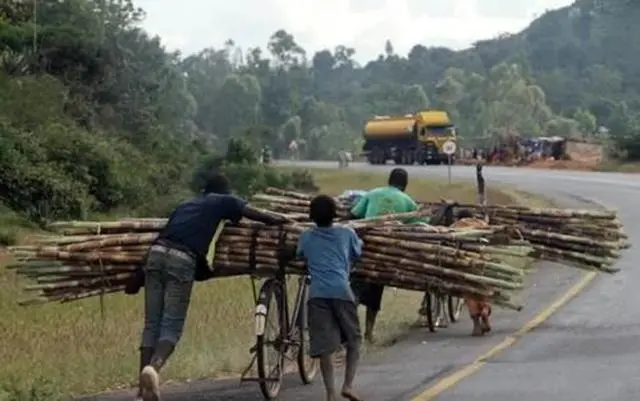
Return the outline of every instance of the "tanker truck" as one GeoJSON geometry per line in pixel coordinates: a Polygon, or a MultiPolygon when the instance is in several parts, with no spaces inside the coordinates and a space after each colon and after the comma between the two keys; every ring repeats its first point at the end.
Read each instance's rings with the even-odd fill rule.
{"type": "MultiPolygon", "coordinates": [[[[415,163],[422,164],[439,164],[448,162],[448,155],[443,152],[443,145],[448,141],[456,142],[456,129],[447,112],[438,110],[428,110],[402,116],[377,116],[366,122],[363,131],[364,141],[363,152],[370,164],[385,164],[387,160],[391,159],[397,164],[411,165],[415,163]]],[[[453,163],[456,156],[452,156],[453,163]]]]}

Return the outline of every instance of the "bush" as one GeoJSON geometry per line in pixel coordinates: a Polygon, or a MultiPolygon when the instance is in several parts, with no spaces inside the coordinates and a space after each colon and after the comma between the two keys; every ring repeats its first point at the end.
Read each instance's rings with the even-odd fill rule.
{"type": "Polygon", "coordinates": [[[204,188],[208,175],[219,171],[227,176],[235,193],[239,196],[248,198],[267,187],[276,187],[286,189],[309,191],[317,191],[317,187],[314,182],[313,176],[306,170],[302,171],[283,172],[267,165],[259,164],[256,156],[257,152],[244,139],[231,139],[225,155],[212,154],[204,156],[198,164],[192,177],[190,186],[193,192],[199,192],[204,188]]]}
{"type": "MultiPolygon", "coordinates": [[[[40,224],[62,219],[84,219],[95,213],[104,216],[120,211],[128,215],[165,216],[180,202],[202,188],[208,174],[213,171],[223,171],[229,178],[238,196],[248,197],[268,186],[315,191],[312,175],[302,172],[282,173],[258,163],[259,152],[245,137],[229,139],[226,154],[201,155],[199,162],[195,164],[191,144],[184,144],[158,126],[151,129],[136,147],[131,140],[113,133],[98,130],[89,132],[64,115],[63,104],[65,88],[55,79],[47,76],[10,79],[0,74],[0,141],[0,199],[14,210],[24,214],[40,224]]],[[[195,150],[197,156],[202,150],[195,150]]]]}
{"type": "Polygon", "coordinates": [[[29,217],[39,222],[62,217],[74,216],[78,217],[86,215],[87,209],[92,201],[87,186],[74,180],[63,173],[59,165],[48,161],[43,155],[44,151],[34,135],[26,134],[15,130],[5,124],[0,124],[0,196],[5,203],[13,209],[24,213],[29,217]]]}
{"type": "Polygon", "coordinates": [[[267,169],[265,173],[265,187],[275,187],[284,189],[297,190],[305,192],[317,192],[319,189],[315,183],[313,175],[307,170],[297,170],[289,172],[283,172],[276,169],[267,169]]]}
{"type": "Polygon", "coordinates": [[[40,223],[55,219],[72,219],[85,218],[92,213],[110,213],[116,210],[135,211],[139,213],[164,213],[184,198],[186,185],[185,172],[191,174],[193,153],[187,151],[185,145],[174,139],[160,128],[153,132],[155,139],[140,149],[116,134],[98,131],[90,132],[80,127],[63,114],[64,87],[53,78],[45,76],[10,79],[0,73],[0,194],[0,199],[13,209],[40,223]]]}

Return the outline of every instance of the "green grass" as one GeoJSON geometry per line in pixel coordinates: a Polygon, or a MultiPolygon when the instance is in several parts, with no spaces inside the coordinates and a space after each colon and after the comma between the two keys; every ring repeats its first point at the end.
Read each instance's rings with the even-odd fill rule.
{"type": "MultiPolygon", "coordinates": [[[[54,304],[27,308],[16,306],[22,283],[10,271],[0,270],[0,339],[0,361],[0,400],[23,401],[53,400],[60,397],[132,386],[139,359],[137,353],[143,317],[141,296],[111,295],[104,298],[105,315],[103,320],[99,298],[64,305],[54,304]]],[[[240,277],[207,282],[196,286],[184,336],[162,378],[176,380],[237,375],[250,361],[249,347],[253,345],[253,303],[249,278],[240,277]]],[[[402,334],[415,322],[421,294],[415,292],[386,290],[377,333],[381,343],[389,343],[402,334]]],[[[315,172],[317,182],[324,193],[337,194],[346,189],[367,188],[384,185],[387,176],[375,174],[333,170],[315,172]]],[[[475,188],[469,184],[457,183],[450,185],[441,181],[413,179],[407,191],[417,199],[425,201],[447,198],[470,202],[475,201],[475,188]]],[[[537,197],[507,188],[492,188],[487,192],[490,203],[525,203],[535,206],[545,206],[545,201],[537,197]]],[[[12,233],[25,233],[30,227],[14,213],[1,213],[2,229],[12,233]]]]}
{"type": "Polygon", "coordinates": [[[10,209],[1,203],[0,204],[0,246],[12,245],[29,233],[37,231],[38,227],[24,217],[10,209]]]}
{"type": "Polygon", "coordinates": [[[633,173],[640,173],[640,162],[628,162],[622,163],[615,161],[608,160],[601,163],[598,170],[604,172],[610,172],[633,173]]]}

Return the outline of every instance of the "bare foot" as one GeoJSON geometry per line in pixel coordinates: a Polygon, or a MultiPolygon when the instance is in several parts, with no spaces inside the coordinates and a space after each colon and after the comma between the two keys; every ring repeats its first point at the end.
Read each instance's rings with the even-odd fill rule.
{"type": "Polygon", "coordinates": [[[486,333],[491,332],[491,326],[487,317],[482,317],[481,320],[481,327],[483,332],[486,333]]]}
{"type": "Polygon", "coordinates": [[[485,332],[478,318],[474,318],[473,321],[473,325],[472,336],[482,336],[486,333],[485,332]]]}
{"type": "Polygon", "coordinates": [[[140,385],[142,400],[147,401],[160,401],[159,378],[157,371],[151,366],[146,366],[142,371],[140,375],[140,385]]]}
{"type": "Polygon", "coordinates": [[[350,401],[362,401],[362,399],[355,394],[351,389],[343,389],[341,393],[341,396],[350,401]]]}

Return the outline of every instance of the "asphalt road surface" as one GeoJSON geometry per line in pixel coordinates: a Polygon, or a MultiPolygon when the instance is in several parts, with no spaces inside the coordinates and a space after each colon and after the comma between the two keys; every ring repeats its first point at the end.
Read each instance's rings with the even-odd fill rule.
{"type": "MultiPolygon", "coordinates": [[[[364,359],[356,384],[365,401],[425,401],[433,399],[444,401],[527,401],[550,400],[567,401],[634,400],[640,392],[640,291],[640,271],[635,270],[631,260],[637,260],[638,248],[630,248],[618,264],[624,271],[614,276],[599,276],[579,294],[538,326],[526,333],[521,328],[548,310],[548,306],[584,277],[583,272],[550,263],[540,264],[529,280],[529,288],[522,294],[527,306],[521,313],[498,310],[494,313],[494,332],[490,336],[478,339],[469,336],[470,322],[465,319],[451,327],[434,334],[416,330],[390,348],[364,359]],[[490,350],[490,354],[479,364],[476,359],[490,350]],[[504,350],[495,353],[496,346],[504,350]]],[[[594,201],[619,209],[633,244],[640,235],[640,215],[636,206],[640,193],[640,175],[539,170],[515,168],[486,167],[484,173],[488,185],[500,182],[553,197],[572,207],[583,206],[594,201]]],[[[201,381],[166,387],[163,401],[212,400],[259,400],[260,395],[256,384],[231,379],[222,381],[201,381]]],[[[304,387],[294,375],[286,380],[280,399],[313,401],[324,399],[319,376],[314,385],[304,387]]],[[[411,176],[447,177],[447,168],[443,166],[415,166],[407,168],[411,176]]],[[[108,401],[132,400],[133,394],[121,392],[88,397],[83,400],[108,401]]],[[[474,179],[474,168],[469,166],[453,166],[452,179],[474,179]]],[[[371,166],[354,162],[349,169],[386,172],[393,166],[371,166]]],[[[337,167],[337,163],[298,163],[308,167],[337,167]]]]}

